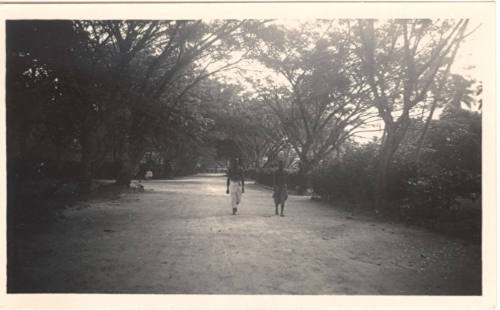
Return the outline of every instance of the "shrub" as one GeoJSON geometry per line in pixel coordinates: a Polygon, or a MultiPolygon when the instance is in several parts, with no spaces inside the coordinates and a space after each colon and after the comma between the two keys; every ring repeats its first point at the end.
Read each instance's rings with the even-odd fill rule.
{"type": "Polygon", "coordinates": [[[422,159],[416,171],[413,175],[408,176],[408,201],[411,206],[425,210],[441,208],[449,208],[457,204],[458,197],[478,197],[481,193],[481,119],[480,114],[464,110],[450,109],[444,111],[441,119],[433,122],[428,137],[428,143],[422,155],[422,159]]]}
{"type": "MultiPolygon", "coordinates": [[[[259,169],[252,169],[245,170],[245,177],[249,179],[253,179],[257,183],[268,186],[273,186],[273,175],[276,169],[271,168],[259,169]]],[[[286,170],[288,174],[287,183],[288,188],[293,190],[294,189],[301,184],[301,177],[298,173],[298,171],[292,170],[286,170]]]]}
{"type": "Polygon", "coordinates": [[[342,159],[333,163],[326,167],[321,167],[315,170],[312,175],[312,185],[315,193],[328,200],[336,199],[343,200],[361,201],[373,199],[373,187],[375,176],[375,155],[376,149],[373,147],[362,147],[348,151],[342,159]]]}
{"type": "Polygon", "coordinates": [[[7,162],[7,170],[8,180],[15,182],[27,180],[43,180],[48,178],[52,178],[64,180],[76,180],[80,177],[82,168],[80,162],[70,161],[59,161],[47,159],[31,159],[9,158],[7,162]]]}

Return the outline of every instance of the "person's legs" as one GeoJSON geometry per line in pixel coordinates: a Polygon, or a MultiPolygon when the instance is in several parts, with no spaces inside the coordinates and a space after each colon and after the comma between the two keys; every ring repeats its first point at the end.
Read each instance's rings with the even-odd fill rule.
{"type": "Polygon", "coordinates": [[[242,190],[241,185],[238,184],[236,188],[236,198],[237,198],[236,203],[238,206],[241,202],[242,196],[242,190]]]}
{"type": "Polygon", "coordinates": [[[242,196],[242,190],[241,185],[237,184],[236,187],[236,207],[235,212],[237,212],[237,209],[241,202],[242,196]]]}
{"type": "Polygon", "coordinates": [[[283,201],[281,205],[281,216],[284,216],[284,212],[285,202],[283,201]]]}
{"type": "Polygon", "coordinates": [[[237,203],[237,193],[233,182],[231,182],[230,185],[231,204],[232,209],[232,213],[233,215],[236,214],[237,208],[236,209],[237,203]]]}
{"type": "Polygon", "coordinates": [[[231,182],[230,185],[231,202],[233,214],[234,215],[236,214],[237,210],[238,207],[241,202],[241,200],[242,192],[241,187],[238,182],[231,182]]]}
{"type": "Polygon", "coordinates": [[[275,215],[276,215],[280,214],[278,212],[278,208],[279,204],[276,200],[275,202],[275,215]]]}

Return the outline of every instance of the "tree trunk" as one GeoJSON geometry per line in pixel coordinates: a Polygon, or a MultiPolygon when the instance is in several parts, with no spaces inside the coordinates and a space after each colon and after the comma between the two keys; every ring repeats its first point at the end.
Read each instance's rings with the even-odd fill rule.
{"type": "Polygon", "coordinates": [[[132,179],[133,177],[132,172],[133,168],[132,161],[130,157],[130,150],[129,143],[130,142],[126,141],[123,146],[122,152],[120,155],[120,160],[121,166],[116,177],[116,181],[115,184],[118,185],[122,186],[129,187],[132,179]]]}
{"type": "MultiPolygon", "coordinates": [[[[431,121],[434,113],[437,106],[438,100],[436,97],[433,102],[431,107],[430,112],[427,118],[424,126],[423,131],[419,140],[416,153],[416,163],[418,164],[420,160],[421,150],[425,142],[426,137],[429,127],[431,121]]],[[[452,53],[451,58],[446,67],[445,71],[438,87],[435,95],[439,98],[444,88],[448,78],[452,64],[453,64],[459,48],[462,38],[456,44],[452,53]]],[[[465,21],[464,25],[463,25],[461,30],[460,37],[462,37],[469,21],[465,21]]]]}
{"type": "Polygon", "coordinates": [[[259,148],[257,148],[255,149],[255,153],[254,168],[256,169],[260,169],[261,165],[261,156],[259,148]]]}
{"type": "Polygon", "coordinates": [[[401,123],[396,126],[386,128],[385,133],[385,138],[380,150],[375,180],[374,197],[374,206],[376,210],[380,210],[386,208],[388,203],[388,188],[390,173],[392,166],[392,160],[406,132],[409,125],[409,121],[401,123]]]}
{"type": "Polygon", "coordinates": [[[415,161],[418,166],[420,159],[420,157],[422,148],[425,142],[430,123],[432,119],[435,109],[437,105],[437,101],[435,100],[432,105],[428,116],[425,122],[423,130],[418,142],[415,158],[415,161]]]}
{"type": "Polygon", "coordinates": [[[261,168],[260,159],[261,158],[256,158],[254,165],[255,167],[253,168],[258,169],[259,169],[261,168]]]}
{"type": "Polygon", "coordinates": [[[305,193],[310,187],[310,178],[309,173],[311,170],[311,164],[305,161],[301,161],[300,163],[299,170],[299,174],[300,180],[298,192],[301,195],[305,193]]]}
{"type": "Polygon", "coordinates": [[[122,165],[116,177],[116,185],[124,186],[128,187],[133,179],[136,175],[140,166],[140,162],[145,153],[143,145],[140,143],[134,143],[134,148],[132,148],[130,142],[126,141],[124,144],[122,153],[120,159],[122,165]]]}
{"type": "Polygon", "coordinates": [[[374,208],[377,210],[384,208],[387,202],[387,188],[390,165],[391,158],[390,153],[390,149],[393,145],[384,144],[381,148],[379,157],[379,161],[377,167],[375,182],[374,195],[374,208]]]}

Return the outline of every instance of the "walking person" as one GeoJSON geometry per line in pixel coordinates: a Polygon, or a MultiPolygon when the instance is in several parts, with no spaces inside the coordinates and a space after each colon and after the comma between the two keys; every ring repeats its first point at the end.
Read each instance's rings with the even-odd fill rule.
{"type": "Polygon", "coordinates": [[[274,191],[273,196],[275,204],[275,214],[278,215],[278,208],[281,204],[281,216],[284,216],[284,212],[285,202],[288,198],[287,187],[287,174],[284,168],[284,163],[280,160],[278,164],[278,169],[274,172],[273,177],[273,185],[274,191]]]}
{"type": "Polygon", "coordinates": [[[238,207],[241,201],[242,195],[244,192],[244,174],[243,169],[238,160],[234,158],[230,160],[230,164],[227,175],[228,176],[227,181],[227,188],[226,193],[231,195],[231,204],[233,215],[236,215],[238,207]]]}

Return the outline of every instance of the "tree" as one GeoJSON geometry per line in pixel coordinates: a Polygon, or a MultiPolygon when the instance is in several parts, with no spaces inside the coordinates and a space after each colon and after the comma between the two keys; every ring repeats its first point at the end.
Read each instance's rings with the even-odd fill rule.
{"type": "Polygon", "coordinates": [[[448,20],[394,20],[383,22],[372,20],[359,20],[353,31],[353,37],[352,44],[362,63],[363,72],[370,86],[372,100],[385,125],[384,136],[380,150],[375,187],[376,196],[375,205],[378,209],[383,206],[387,189],[388,174],[393,157],[406,134],[411,123],[411,114],[417,105],[425,100],[435,82],[439,72],[446,70],[446,65],[453,61],[449,56],[466,37],[465,30],[469,21],[465,20],[452,21],[448,20]]]}
{"type": "Polygon", "coordinates": [[[22,158],[33,157],[40,159],[56,159],[59,164],[63,159],[74,158],[73,154],[78,150],[77,140],[81,131],[81,125],[85,118],[94,118],[97,111],[92,105],[82,102],[79,90],[101,82],[99,78],[92,80],[93,65],[86,61],[86,37],[75,32],[71,21],[8,21],[7,26],[7,52],[8,56],[7,81],[7,110],[8,134],[9,152],[12,156],[16,144],[11,138],[16,135],[19,142],[19,153],[22,158]]]}
{"type": "MultiPolygon", "coordinates": [[[[430,101],[430,109],[420,135],[417,140],[417,147],[415,153],[415,160],[417,164],[419,164],[422,147],[424,146],[430,124],[433,118],[435,110],[439,107],[442,108],[450,107],[456,109],[461,109],[462,105],[469,108],[473,108],[476,104],[475,93],[478,93],[473,88],[474,81],[466,79],[462,76],[457,74],[451,74],[447,80],[440,81],[438,87],[432,87],[429,95],[427,99],[423,104],[422,111],[422,116],[425,109],[426,102],[430,101]]],[[[451,64],[450,62],[444,74],[447,78],[449,74],[449,67],[451,64]]]]}
{"type": "Polygon", "coordinates": [[[283,147],[283,137],[279,136],[279,131],[274,127],[275,123],[269,119],[273,117],[266,105],[252,97],[252,94],[239,84],[231,83],[213,78],[204,80],[193,94],[199,101],[203,102],[203,112],[205,116],[213,121],[209,133],[209,139],[218,147],[221,158],[240,157],[249,166],[260,168],[263,164],[263,157],[273,158],[283,147]]]}
{"type": "Polygon", "coordinates": [[[258,26],[260,21],[229,20],[205,22],[201,21],[113,21],[101,20],[97,21],[65,21],[17,22],[16,26],[9,28],[11,62],[9,80],[9,103],[10,119],[27,133],[18,135],[20,142],[37,130],[27,122],[36,119],[33,123],[53,132],[46,137],[58,137],[57,133],[63,132],[63,123],[68,133],[57,140],[77,145],[81,154],[83,188],[89,189],[93,171],[112,153],[115,160],[121,162],[122,169],[117,176],[117,184],[128,185],[146,148],[152,145],[156,135],[163,130],[172,136],[189,126],[188,135],[196,133],[195,127],[203,128],[203,117],[188,109],[195,107],[187,97],[199,82],[238,63],[240,59],[232,57],[232,53],[252,40],[245,29],[258,26]],[[28,101],[32,106],[33,118],[16,118],[21,113],[25,89],[23,79],[36,86],[28,101]],[[41,101],[45,104],[32,105],[41,101]],[[45,95],[41,100],[40,91],[45,95]],[[55,116],[64,120],[56,121],[55,116]],[[20,40],[25,37],[33,40],[20,40]]]}
{"type": "Polygon", "coordinates": [[[231,104],[223,120],[218,121],[218,128],[219,132],[224,132],[231,140],[236,142],[240,151],[242,159],[251,166],[258,169],[268,165],[277,159],[278,155],[286,146],[286,138],[278,124],[279,124],[269,108],[260,101],[245,96],[245,94],[240,94],[241,100],[236,100],[231,104]],[[264,158],[268,159],[264,162],[264,158]]]}
{"type": "MultiPolygon", "coordinates": [[[[139,26],[145,32],[157,35],[147,46],[137,51],[140,57],[133,59],[130,71],[130,84],[124,92],[126,96],[122,103],[125,110],[122,135],[127,138],[123,140],[123,145],[121,149],[121,160],[123,168],[117,178],[117,184],[128,185],[144,153],[148,133],[151,129],[150,124],[155,123],[154,119],[161,119],[165,127],[169,127],[168,123],[175,119],[185,96],[202,80],[215,73],[227,69],[236,64],[239,60],[231,61],[230,53],[245,42],[245,32],[241,30],[250,23],[246,21],[226,20],[207,23],[200,21],[176,21],[148,22],[149,26],[139,26]]],[[[116,26],[112,24],[106,28],[108,33],[117,44],[120,54],[127,55],[134,50],[135,43],[124,44],[119,42],[128,42],[129,29],[136,29],[133,22],[124,22],[116,26]]],[[[139,35],[131,42],[144,41],[144,35],[139,35]]],[[[123,59],[130,59],[124,55],[123,59]]]]}
{"type": "Polygon", "coordinates": [[[453,198],[457,196],[466,196],[471,193],[481,194],[481,175],[482,171],[481,146],[481,138],[482,130],[480,113],[451,107],[446,107],[439,120],[436,120],[431,123],[427,153],[423,154],[423,159],[432,164],[422,167],[428,175],[433,175],[450,180],[448,190],[452,192],[453,198]],[[439,169],[432,169],[434,165],[439,167],[439,169]]]}
{"type": "Polygon", "coordinates": [[[373,116],[368,103],[368,89],[363,77],[359,74],[356,61],[349,47],[349,41],[341,27],[333,22],[318,21],[317,23],[304,25],[300,30],[285,30],[277,28],[274,35],[263,39],[265,45],[261,48],[257,58],[285,79],[287,84],[281,86],[268,81],[272,86],[258,85],[257,89],[267,89],[266,93],[262,91],[260,95],[265,103],[272,107],[284,133],[300,159],[300,172],[305,180],[308,173],[324,159],[331,154],[373,116]]]}

